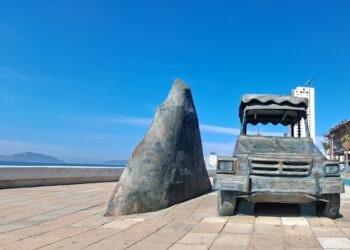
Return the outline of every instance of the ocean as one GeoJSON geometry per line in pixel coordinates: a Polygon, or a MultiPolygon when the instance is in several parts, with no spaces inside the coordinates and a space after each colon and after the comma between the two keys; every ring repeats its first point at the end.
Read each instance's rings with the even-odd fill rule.
{"type": "Polygon", "coordinates": [[[108,167],[125,168],[125,165],[120,165],[98,164],[94,164],[76,163],[36,163],[18,162],[0,162],[0,166],[53,166],[72,167],[108,167]]]}

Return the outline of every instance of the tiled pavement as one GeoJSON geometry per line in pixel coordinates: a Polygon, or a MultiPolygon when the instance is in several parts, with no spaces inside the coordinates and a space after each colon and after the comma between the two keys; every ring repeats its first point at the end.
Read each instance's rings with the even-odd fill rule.
{"type": "Polygon", "coordinates": [[[341,212],[344,217],[336,220],[314,217],[303,217],[299,215],[297,206],[289,205],[258,205],[256,209],[256,216],[250,216],[218,217],[216,213],[216,192],[189,201],[158,212],[136,215],[116,217],[103,217],[110,195],[115,185],[114,183],[97,183],[90,184],[42,187],[0,190],[0,249],[138,249],[192,249],[289,249],[350,249],[350,188],[342,197],[342,203],[341,212]]]}

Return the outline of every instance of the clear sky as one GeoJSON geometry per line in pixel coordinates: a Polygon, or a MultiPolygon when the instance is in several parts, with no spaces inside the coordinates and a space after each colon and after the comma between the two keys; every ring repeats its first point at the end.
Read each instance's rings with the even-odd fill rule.
{"type": "Polygon", "coordinates": [[[97,162],[116,159],[127,159],[144,134],[157,106],[163,102],[175,78],[179,78],[190,84],[202,129],[202,138],[205,153],[212,151],[228,154],[232,152],[239,124],[238,106],[241,95],[247,93],[289,94],[291,89],[320,73],[314,84],[316,91],[316,133],[319,137],[338,122],[349,117],[350,51],[350,1],[232,1],[63,1],[20,1],[13,0],[0,2],[0,136],[0,155],[28,151],[50,154],[68,162],[97,162]]]}

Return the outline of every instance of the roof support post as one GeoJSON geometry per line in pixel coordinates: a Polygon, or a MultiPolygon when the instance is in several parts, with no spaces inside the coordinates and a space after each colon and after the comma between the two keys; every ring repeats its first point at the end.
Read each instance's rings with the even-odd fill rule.
{"type": "Polygon", "coordinates": [[[246,119],[246,113],[244,110],[243,117],[241,127],[241,135],[246,135],[246,130],[247,132],[246,126],[247,128],[246,119]]]}
{"type": "MultiPolygon", "coordinates": [[[[310,133],[308,124],[308,120],[306,119],[304,119],[304,122],[306,134],[307,137],[310,137],[310,133]]],[[[312,139],[314,139],[313,137],[312,139]]]]}

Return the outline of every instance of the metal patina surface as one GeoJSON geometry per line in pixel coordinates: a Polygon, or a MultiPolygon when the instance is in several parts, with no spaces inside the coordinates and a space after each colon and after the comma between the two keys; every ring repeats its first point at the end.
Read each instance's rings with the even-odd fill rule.
{"type": "Polygon", "coordinates": [[[110,200],[106,215],[120,215],[141,213],[160,210],[198,196],[211,190],[211,185],[205,165],[200,134],[198,119],[193,100],[191,91],[188,85],[179,80],[176,80],[165,102],[158,108],[149,130],[142,141],[136,147],[122,175],[110,200]]]}
{"type": "Polygon", "coordinates": [[[226,160],[219,157],[217,174],[214,180],[214,189],[221,191],[230,192],[238,198],[244,199],[250,202],[309,203],[322,200],[323,195],[344,193],[344,186],[339,173],[326,174],[326,166],[337,166],[338,162],[328,160],[316,146],[310,137],[290,136],[279,137],[275,136],[247,135],[247,124],[281,124],[287,126],[300,126],[301,119],[306,117],[308,102],[306,98],[286,96],[262,95],[243,95],[239,109],[239,116],[242,123],[241,134],[237,139],[232,159],[234,170],[223,173],[220,169],[220,160],[226,160]]]}

